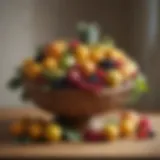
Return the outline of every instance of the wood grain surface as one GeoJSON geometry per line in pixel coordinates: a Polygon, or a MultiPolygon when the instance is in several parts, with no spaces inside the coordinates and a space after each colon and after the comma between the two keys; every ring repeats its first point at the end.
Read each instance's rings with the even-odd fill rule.
{"type": "Polygon", "coordinates": [[[33,144],[19,145],[21,144],[14,144],[11,137],[8,132],[8,126],[12,120],[21,118],[26,115],[37,117],[41,117],[49,119],[53,116],[39,109],[31,107],[27,108],[4,108],[0,109],[0,156],[7,157],[14,157],[18,156],[27,157],[58,157],[62,158],[67,157],[73,158],[74,157],[128,157],[126,156],[133,157],[160,157],[160,117],[158,113],[153,113],[147,114],[151,120],[154,128],[157,134],[155,138],[143,141],[140,141],[135,139],[119,140],[114,142],[88,143],[69,143],[65,142],[57,143],[33,144]]]}

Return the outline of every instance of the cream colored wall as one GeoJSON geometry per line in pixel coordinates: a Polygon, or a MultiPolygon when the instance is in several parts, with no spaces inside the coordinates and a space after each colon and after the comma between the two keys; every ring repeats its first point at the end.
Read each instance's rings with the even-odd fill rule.
{"type": "Polygon", "coordinates": [[[147,38],[154,40],[153,34],[149,34],[147,27],[151,20],[151,24],[156,23],[153,19],[158,0],[99,0],[101,1],[93,0],[22,0],[0,0],[0,72],[1,76],[0,85],[0,106],[6,105],[11,106],[22,105],[22,102],[20,102],[18,94],[13,93],[6,89],[5,84],[8,79],[13,73],[14,67],[25,57],[33,54],[37,46],[50,40],[59,37],[73,37],[75,34],[75,29],[76,23],[82,20],[87,21],[97,21],[102,27],[103,34],[110,34],[117,42],[119,46],[125,49],[137,59],[148,74],[151,82],[151,86],[156,89],[147,98],[148,102],[143,100],[143,104],[156,105],[155,100],[159,105],[160,99],[156,95],[159,91],[157,90],[158,84],[156,80],[152,75],[156,76],[148,66],[150,57],[150,52],[147,53],[148,57],[147,59],[145,55],[147,47],[150,42],[147,38]],[[151,10],[152,14],[150,18],[149,17],[148,11],[151,10]]]}

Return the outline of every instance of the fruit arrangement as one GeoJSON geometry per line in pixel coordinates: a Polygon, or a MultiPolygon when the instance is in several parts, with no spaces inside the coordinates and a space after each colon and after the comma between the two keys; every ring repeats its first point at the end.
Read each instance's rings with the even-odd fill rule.
{"type": "Polygon", "coordinates": [[[36,142],[47,142],[70,141],[74,142],[83,141],[88,141],[92,142],[103,141],[113,141],[117,140],[121,138],[132,138],[142,140],[150,138],[153,138],[155,135],[153,128],[149,119],[146,117],[133,112],[128,111],[118,116],[118,117],[115,121],[111,121],[109,120],[102,124],[101,127],[97,128],[92,124],[82,130],[77,130],[74,128],[72,128],[61,123],[55,120],[53,121],[47,121],[47,122],[41,119],[36,119],[24,118],[20,119],[22,120],[16,121],[11,124],[9,129],[11,134],[19,143],[36,142]]]}
{"type": "Polygon", "coordinates": [[[133,83],[135,87],[135,94],[147,91],[147,87],[146,82],[144,77],[140,71],[138,64],[133,60],[121,49],[116,46],[110,38],[100,39],[100,34],[99,27],[93,24],[80,24],[78,27],[78,34],[77,38],[69,41],[61,40],[56,40],[49,43],[39,48],[35,57],[25,59],[18,69],[15,76],[11,80],[9,83],[9,87],[13,89],[22,88],[22,96],[23,100],[27,100],[29,97],[29,95],[23,87],[24,80],[32,81],[35,84],[40,86],[42,90],[50,90],[70,88],[78,89],[82,89],[96,94],[101,92],[104,88],[117,88],[124,85],[129,82],[133,83]]]}

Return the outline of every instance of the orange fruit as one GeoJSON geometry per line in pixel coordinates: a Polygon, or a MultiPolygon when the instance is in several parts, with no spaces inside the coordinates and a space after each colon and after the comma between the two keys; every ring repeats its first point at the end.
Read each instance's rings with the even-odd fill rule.
{"type": "Polygon", "coordinates": [[[89,60],[86,61],[82,63],[84,64],[81,64],[81,68],[83,72],[87,75],[91,75],[91,74],[95,73],[96,69],[96,67],[95,63],[89,60]]]}
{"type": "Polygon", "coordinates": [[[63,52],[67,49],[67,45],[65,41],[64,41],[58,40],[60,41],[56,41],[49,44],[46,48],[46,56],[50,56],[55,58],[58,59],[62,56],[63,52]]]}
{"type": "Polygon", "coordinates": [[[87,60],[89,57],[89,48],[87,46],[83,45],[79,45],[76,49],[75,53],[75,57],[78,64],[80,64],[87,60]]]}
{"type": "Polygon", "coordinates": [[[94,49],[91,51],[90,56],[91,60],[92,60],[96,63],[97,63],[102,60],[104,59],[104,52],[103,48],[99,48],[101,47],[94,49]]]}
{"type": "Polygon", "coordinates": [[[55,70],[59,67],[58,66],[57,62],[54,58],[48,57],[44,59],[42,63],[43,67],[48,70],[55,70]]]}
{"type": "Polygon", "coordinates": [[[28,132],[30,136],[34,139],[37,139],[41,137],[43,132],[43,129],[41,125],[37,123],[38,124],[34,123],[36,124],[31,124],[28,128],[28,132]]]}
{"type": "Polygon", "coordinates": [[[135,125],[132,120],[128,119],[124,120],[122,120],[120,124],[120,132],[122,136],[127,136],[125,137],[129,136],[132,136],[134,134],[135,130],[135,125]]]}
{"type": "Polygon", "coordinates": [[[34,63],[32,64],[28,65],[30,66],[25,66],[24,71],[25,75],[29,78],[33,79],[40,75],[42,70],[42,68],[40,64],[34,63]]]}
{"type": "Polygon", "coordinates": [[[9,129],[11,134],[15,136],[21,136],[19,135],[23,134],[24,130],[24,128],[23,124],[19,122],[16,122],[11,124],[9,129]]]}

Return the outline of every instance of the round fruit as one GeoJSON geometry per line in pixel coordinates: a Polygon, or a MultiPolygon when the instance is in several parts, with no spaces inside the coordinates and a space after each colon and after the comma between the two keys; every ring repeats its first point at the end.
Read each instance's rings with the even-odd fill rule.
{"type": "Polygon", "coordinates": [[[81,64],[81,68],[84,74],[88,76],[89,75],[91,75],[96,72],[96,68],[97,70],[95,63],[91,61],[87,60],[89,61],[86,61],[81,64]]]}
{"type": "Polygon", "coordinates": [[[50,56],[55,58],[58,59],[62,56],[63,52],[65,52],[67,48],[67,45],[65,41],[57,41],[50,43],[46,48],[46,56],[50,56]]]}
{"type": "Polygon", "coordinates": [[[120,70],[122,74],[126,80],[132,77],[133,74],[137,72],[137,66],[132,62],[128,61],[127,64],[126,62],[124,66],[123,64],[123,66],[120,70]]]}
{"type": "Polygon", "coordinates": [[[65,56],[61,59],[59,63],[60,63],[60,67],[64,69],[67,69],[72,66],[75,65],[76,62],[74,57],[69,55],[68,55],[66,56],[65,56]]]}
{"type": "Polygon", "coordinates": [[[45,136],[47,140],[52,141],[57,141],[61,140],[62,136],[62,130],[60,126],[56,124],[51,124],[47,126],[45,132],[45,136]]]}
{"type": "Polygon", "coordinates": [[[104,139],[104,136],[102,131],[90,130],[92,129],[85,131],[84,135],[84,139],[87,141],[100,141],[104,139]]]}
{"type": "Polygon", "coordinates": [[[58,67],[57,62],[54,58],[48,57],[44,59],[42,63],[42,64],[44,68],[44,69],[49,70],[56,70],[58,67]]]}
{"type": "Polygon", "coordinates": [[[93,51],[91,51],[90,55],[90,59],[96,63],[101,62],[99,61],[103,60],[104,56],[104,53],[102,49],[100,48],[95,48],[97,49],[93,49],[93,51]]]}
{"type": "Polygon", "coordinates": [[[34,63],[32,64],[28,65],[30,66],[25,66],[24,68],[24,72],[27,77],[32,79],[37,77],[41,74],[42,68],[40,64],[34,63]]]}
{"type": "Polygon", "coordinates": [[[112,69],[114,70],[110,70],[106,73],[106,77],[105,78],[106,82],[109,86],[114,87],[120,86],[123,82],[123,77],[121,73],[117,70],[116,70],[112,69]]]}
{"type": "Polygon", "coordinates": [[[132,121],[133,120],[123,120],[122,122],[121,120],[120,127],[120,132],[122,136],[130,136],[134,134],[135,132],[135,126],[132,121]]]}
{"type": "Polygon", "coordinates": [[[75,57],[78,64],[84,63],[89,57],[89,48],[87,46],[83,45],[79,45],[76,49],[75,53],[75,57]]]}
{"type": "Polygon", "coordinates": [[[24,125],[20,122],[15,122],[11,124],[9,129],[11,134],[14,136],[19,136],[23,134],[24,132],[24,125]]]}
{"type": "Polygon", "coordinates": [[[31,124],[28,129],[28,132],[30,136],[34,139],[37,139],[41,137],[42,136],[42,132],[43,130],[41,125],[37,123],[33,124],[31,124]]]}
{"type": "Polygon", "coordinates": [[[107,140],[114,140],[118,138],[119,136],[119,129],[117,125],[109,124],[106,126],[105,126],[104,130],[104,134],[107,140]]]}

